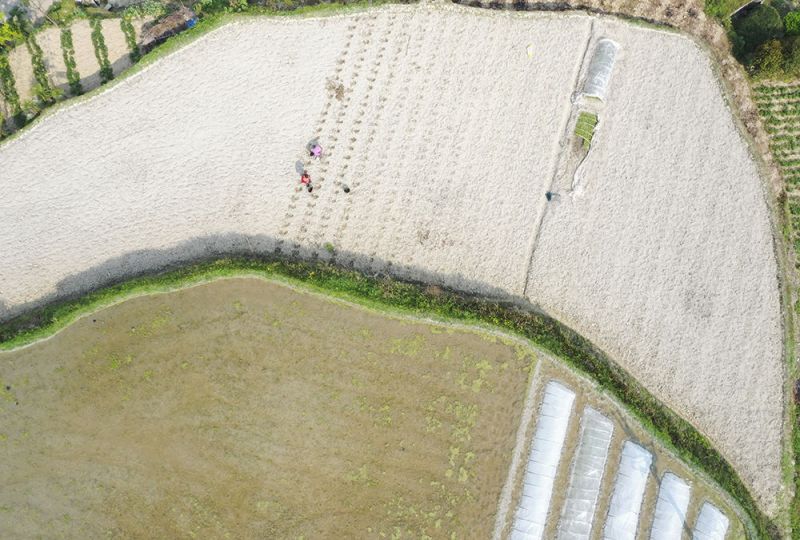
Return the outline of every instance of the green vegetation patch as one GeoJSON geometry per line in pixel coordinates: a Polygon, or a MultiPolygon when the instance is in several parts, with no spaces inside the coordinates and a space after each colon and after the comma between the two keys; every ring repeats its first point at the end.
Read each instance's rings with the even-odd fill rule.
{"type": "Polygon", "coordinates": [[[299,284],[380,309],[390,309],[417,315],[436,316],[475,324],[492,325],[525,337],[597,382],[606,391],[623,403],[646,428],[687,463],[703,471],[735,499],[747,515],[749,538],[781,538],[779,528],[760,510],[735,470],[700,432],[658,400],[622,368],[585,338],[545,314],[510,303],[480,298],[435,287],[366,275],[329,264],[303,262],[272,258],[228,258],[189,266],[164,273],[138,278],[97,290],[75,299],[56,303],[37,309],[0,325],[0,348],[9,349],[31,342],[53,333],[82,315],[130,296],[170,290],[219,277],[252,275],[299,284]]]}
{"type": "Polygon", "coordinates": [[[721,19],[725,19],[731,16],[731,14],[747,3],[748,0],[705,0],[704,11],[709,15],[721,19]]]}
{"type": "Polygon", "coordinates": [[[582,140],[584,149],[588,150],[591,144],[595,128],[598,122],[598,115],[584,111],[579,113],[574,133],[582,140]]]}

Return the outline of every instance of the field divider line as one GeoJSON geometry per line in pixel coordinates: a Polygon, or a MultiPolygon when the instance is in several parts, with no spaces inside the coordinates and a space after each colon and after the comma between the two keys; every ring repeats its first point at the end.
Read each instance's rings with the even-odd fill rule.
{"type": "Polygon", "coordinates": [[[534,399],[537,392],[541,364],[546,360],[537,356],[536,363],[528,388],[518,429],[511,462],[508,469],[507,478],[498,501],[498,505],[492,539],[501,540],[508,517],[515,485],[516,485],[521,463],[526,447],[535,408],[534,399]]]}
{"type": "MultiPolygon", "coordinates": [[[[558,152],[550,176],[550,182],[548,188],[548,192],[552,190],[558,176],[561,164],[565,150],[569,143],[569,128],[571,120],[575,113],[575,103],[572,102],[572,98],[578,90],[580,79],[588,60],[590,46],[593,40],[596,22],[592,19],[581,59],[572,86],[572,91],[570,95],[570,103],[569,112],[563,122],[563,126],[560,130],[562,134],[557,143],[558,152]]],[[[528,250],[529,256],[523,279],[522,297],[526,297],[534,255],[540,238],[542,226],[547,213],[549,200],[545,199],[538,204],[541,210],[538,214],[538,218],[534,228],[532,240],[528,250]]]]}

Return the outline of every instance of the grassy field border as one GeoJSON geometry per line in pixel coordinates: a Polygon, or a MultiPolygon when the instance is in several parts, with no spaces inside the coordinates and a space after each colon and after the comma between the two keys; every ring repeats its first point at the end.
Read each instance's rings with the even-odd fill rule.
{"type": "Polygon", "coordinates": [[[499,328],[530,340],[584,375],[588,376],[627,407],[642,425],[684,461],[705,473],[735,500],[746,514],[745,526],[750,538],[765,539],[782,538],[778,527],[761,511],[734,469],[696,429],[660,402],[623,369],[585,338],[545,314],[507,302],[482,298],[434,286],[382,277],[375,277],[321,262],[308,262],[269,257],[219,258],[157,273],[141,276],[96,290],[80,297],[49,304],[0,324],[0,351],[28,345],[51,336],[80,317],[135,296],[169,291],[223,277],[257,276],[296,284],[373,308],[499,328]]]}

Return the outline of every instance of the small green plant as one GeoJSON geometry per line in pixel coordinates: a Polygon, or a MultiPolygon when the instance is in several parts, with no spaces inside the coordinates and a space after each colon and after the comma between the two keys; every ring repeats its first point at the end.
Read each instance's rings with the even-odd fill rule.
{"type": "Polygon", "coordinates": [[[60,37],[63,57],[66,68],[66,73],[71,95],[79,95],[83,93],[83,89],[80,80],[80,75],[77,69],[75,58],[75,53],[71,29],[65,28],[61,30],[60,37]]]}
{"type": "Polygon", "coordinates": [[[789,11],[784,18],[784,25],[786,34],[791,35],[800,35],[800,11],[789,11]]]}
{"type": "Polygon", "coordinates": [[[26,117],[26,120],[30,119],[34,117],[40,113],[42,109],[42,105],[38,102],[32,99],[23,101],[22,106],[22,110],[26,117]]]}
{"type": "Polygon", "coordinates": [[[141,53],[137,44],[136,39],[135,30],[129,17],[123,16],[120,20],[120,24],[123,34],[124,34],[129,51],[129,56],[132,63],[137,62],[141,56],[141,53]]]}
{"type": "Polygon", "coordinates": [[[96,57],[100,66],[100,76],[102,83],[106,83],[113,79],[113,72],[108,57],[108,51],[102,31],[101,19],[95,17],[90,19],[90,23],[92,30],[91,37],[95,52],[96,57]]]}
{"type": "Polygon", "coordinates": [[[326,242],[323,247],[329,254],[333,255],[335,252],[335,248],[333,244],[329,242],[326,242]]]}
{"type": "Polygon", "coordinates": [[[574,133],[583,141],[583,146],[585,150],[589,150],[595,129],[598,122],[598,115],[584,111],[579,113],[574,133]]]}

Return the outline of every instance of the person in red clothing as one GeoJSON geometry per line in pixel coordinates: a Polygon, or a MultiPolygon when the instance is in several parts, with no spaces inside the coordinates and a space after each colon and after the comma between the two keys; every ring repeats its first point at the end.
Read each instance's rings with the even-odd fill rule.
{"type": "Polygon", "coordinates": [[[301,176],[300,180],[301,186],[306,187],[309,192],[310,192],[314,189],[313,188],[311,184],[311,179],[309,174],[304,170],[301,176]]]}

